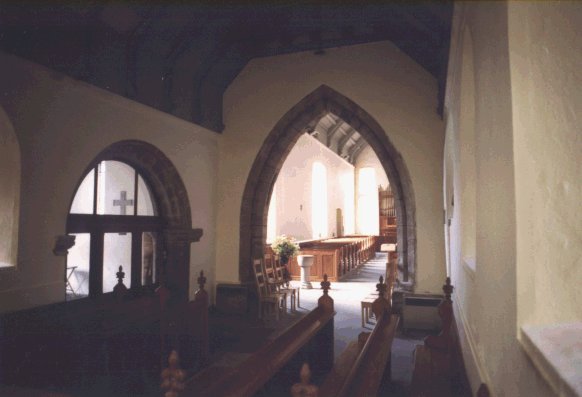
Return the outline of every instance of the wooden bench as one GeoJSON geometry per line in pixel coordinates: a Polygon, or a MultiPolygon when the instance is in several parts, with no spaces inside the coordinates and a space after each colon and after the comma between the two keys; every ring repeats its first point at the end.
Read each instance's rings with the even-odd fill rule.
{"type": "MultiPolygon", "coordinates": [[[[437,336],[428,336],[422,345],[417,346],[414,353],[414,365],[410,395],[421,397],[427,396],[442,397],[454,395],[455,396],[472,396],[468,380],[466,376],[455,323],[451,297],[453,288],[448,277],[443,288],[446,297],[439,306],[439,312],[443,325],[441,333],[437,336]]],[[[487,392],[487,387],[483,384],[480,390],[481,394],[487,392]]]]}
{"type": "MultiPolygon", "coordinates": [[[[375,252],[376,236],[346,236],[346,237],[323,240],[312,241],[300,244],[300,255],[314,255],[314,263],[311,269],[311,280],[321,280],[323,274],[327,274],[330,281],[337,281],[349,272],[361,265],[374,256],[375,252]]],[[[294,280],[300,280],[300,268],[295,258],[291,258],[288,266],[291,278],[294,280]]],[[[264,251],[269,251],[267,246],[264,251]]]]}
{"type": "Polygon", "coordinates": [[[372,305],[375,300],[377,297],[372,296],[368,296],[361,301],[361,305],[362,327],[363,329],[369,321],[370,317],[370,313],[372,309],[372,305]]]}
{"type": "MultiPolygon", "coordinates": [[[[164,349],[170,349],[181,346],[184,353],[184,362],[189,367],[199,367],[208,355],[208,325],[207,321],[208,297],[202,283],[194,302],[188,302],[179,298],[163,285],[156,291],[134,291],[121,288],[95,299],[90,298],[58,303],[0,315],[0,368],[1,380],[4,385],[63,391],[75,390],[75,394],[92,395],[143,394],[147,385],[157,387],[164,349]]],[[[202,273],[199,281],[206,281],[202,273]]]]}
{"type": "Polygon", "coordinates": [[[272,339],[266,340],[264,345],[242,362],[230,368],[223,368],[209,367],[183,382],[172,382],[176,374],[180,377],[179,369],[170,367],[162,373],[167,392],[173,392],[182,397],[188,396],[213,397],[249,397],[254,395],[298,353],[302,348],[312,341],[314,346],[319,350],[314,353],[326,371],[333,366],[333,318],[335,314],[333,307],[333,299],[328,296],[329,284],[325,275],[324,280],[321,284],[324,292],[315,309],[272,339]]]}
{"type": "MultiPolygon", "coordinates": [[[[332,369],[323,382],[318,392],[318,397],[329,397],[376,396],[383,382],[390,376],[391,356],[391,347],[399,321],[399,316],[391,314],[391,303],[385,296],[388,286],[383,283],[382,276],[377,287],[379,296],[373,301],[372,308],[374,314],[378,320],[372,332],[364,332],[359,335],[358,341],[351,342],[348,347],[336,361],[332,369]]],[[[300,396],[300,392],[314,387],[305,380],[306,376],[302,373],[302,382],[292,387],[292,395],[300,396]]]]}

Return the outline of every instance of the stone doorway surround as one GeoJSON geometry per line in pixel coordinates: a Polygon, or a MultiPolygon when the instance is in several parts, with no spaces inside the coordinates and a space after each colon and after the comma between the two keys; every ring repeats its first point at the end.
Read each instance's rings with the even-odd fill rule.
{"type": "Polygon", "coordinates": [[[401,155],[396,149],[383,129],[367,112],[354,102],[326,85],[322,85],[305,97],[282,117],[266,138],[255,159],[248,177],[242,200],[240,222],[239,276],[242,283],[252,282],[253,276],[251,265],[252,259],[262,257],[267,226],[268,206],[274,184],[285,160],[298,139],[305,131],[307,126],[329,113],[334,114],[361,134],[372,148],[379,159],[393,188],[398,226],[397,237],[399,256],[399,266],[403,274],[403,289],[412,290],[415,283],[416,259],[416,231],[414,194],[410,175],[401,155]]]}
{"type": "Polygon", "coordinates": [[[175,293],[177,298],[187,300],[189,295],[190,249],[190,243],[199,241],[203,233],[202,229],[192,229],[192,218],[188,194],[180,175],[171,161],[161,150],[146,142],[135,140],[124,140],[112,144],[99,153],[87,168],[83,174],[84,175],[99,162],[106,160],[117,160],[128,164],[135,168],[146,181],[158,207],[157,211],[163,222],[164,257],[161,264],[164,268],[167,286],[175,293]]]}

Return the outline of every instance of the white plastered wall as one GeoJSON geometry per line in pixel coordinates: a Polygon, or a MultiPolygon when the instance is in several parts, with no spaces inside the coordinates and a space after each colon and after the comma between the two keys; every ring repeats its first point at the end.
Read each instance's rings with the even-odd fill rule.
{"type": "Polygon", "coordinates": [[[359,169],[369,167],[375,169],[376,180],[377,184],[382,186],[385,190],[389,183],[388,178],[378,158],[371,147],[367,145],[367,147],[363,149],[357,157],[355,162],[356,174],[356,192],[357,188],[358,171],[359,169]]]}
{"type": "Polygon", "coordinates": [[[517,230],[518,323],[541,325],[563,322],[582,321],[582,184],[582,90],[582,4],[575,2],[556,4],[523,2],[509,5],[509,36],[512,88],[516,192],[517,230]]]}
{"type": "Polygon", "coordinates": [[[276,235],[284,234],[294,237],[298,240],[306,240],[314,238],[312,226],[312,167],[315,162],[319,162],[325,166],[327,174],[327,225],[328,235],[323,237],[333,237],[338,235],[336,225],[336,209],[341,207],[343,214],[350,210],[346,205],[345,197],[347,192],[344,186],[346,182],[352,186],[347,186],[347,190],[352,193],[349,198],[352,212],[354,204],[353,199],[354,167],[311,136],[304,134],[299,139],[289,154],[278,175],[276,185],[276,235]]]}
{"type": "Polygon", "coordinates": [[[69,78],[40,66],[6,54],[0,54],[0,85],[4,90],[0,101],[11,120],[20,143],[22,163],[21,208],[18,265],[15,271],[0,273],[0,310],[11,310],[64,300],[64,274],[65,258],[53,256],[54,237],[65,233],[66,219],[73,194],[83,172],[98,153],[111,144],[120,140],[135,139],[147,142],[157,147],[171,160],[185,184],[190,202],[193,227],[205,230],[202,239],[191,246],[190,273],[191,293],[196,289],[196,274],[203,268],[208,275],[210,284],[214,279],[215,216],[215,199],[218,140],[217,135],[203,128],[92,86],[69,78]]]}
{"type": "MultiPolygon", "coordinates": [[[[446,141],[444,165],[446,172],[444,180],[445,192],[443,208],[447,210],[447,218],[451,220],[447,245],[450,274],[455,290],[453,295],[454,307],[467,372],[474,393],[482,382],[487,384],[493,396],[549,396],[553,394],[522,349],[518,340],[516,330],[518,310],[517,231],[516,212],[522,193],[517,178],[521,165],[514,146],[515,136],[512,103],[513,83],[510,62],[508,31],[508,4],[503,2],[468,2],[455,4],[446,101],[446,141]],[[475,141],[473,151],[475,155],[476,173],[474,181],[476,192],[476,246],[475,269],[464,263],[461,253],[463,222],[460,211],[462,186],[460,130],[465,123],[461,118],[461,84],[468,76],[461,76],[463,60],[463,37],[472,37],[474,80],[475,119],[474,123],[475,141]],[[468,28],[471,35],[464,34],[468,28]]],[[[528,23],[528,19],[522,15],[513,22],[520,26],[528,23]]]]}
{"type": "MultiPolygon", "coordinates": [[[[385,190],[389,183],[386,173],[381,164],[378,158],[371,147],[367,145],[360,153],[357,157],[355,163],[355,185],[356,207],[356,214],[358,214],[358,201],[357,199],[358,195],[360,170],[363,168],[370,168],[374,169],[376,184],[380,186],[385,190]]],[[[359,217],[356,215],[356,230],[358,230],[359,217]]],[[[379,221],[378,226],[379,228],[379,221]]]]}
{"type": "Polygon", "coordinates": [[[307,52],[251,60],[226,91],[224,98],[225,129],[220,144],[217,244],[217,281],[238,282],[239,231],[242,194],[253,162],[266,137],[282,116],[302,99],[323,84],[327,85],[358,104],[378,122],[389,136],[395,147],[402,155],[411,177],[416,203],[417,243],[417,291],[439,292],[444,276],[444,247],[442,229],[442,169],[441,165],[444,134],[444,125],[436,112],[437,100],[437,82],[433,77],[389,42],[328,49],[322,56],[307,52]]]}

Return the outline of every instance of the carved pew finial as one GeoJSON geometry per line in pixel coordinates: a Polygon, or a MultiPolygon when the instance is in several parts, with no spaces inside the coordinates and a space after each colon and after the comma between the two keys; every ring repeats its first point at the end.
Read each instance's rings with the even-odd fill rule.
{"type": "Polygon", "coordinates": [[[323,291],[324,295],[328,295],[328,292],[330,288],[330,281],[329,283],[327,274],[324,274],[324,276],[323,280],[320,284],[323,291]]]}
{"type": "Polygon", "coordinates": [[[334,303],[333,299],[328,295],[328,292],[330,288],[330,281],[329,283],[327,274],[324,274],[324,276],[323,280],[320,284],[323,291],[323,295],[319,298],[318,302],[318,306],[325,308],[327,310],[333,311],[333,307],[334,303]]]}
{"type": "Polygon", "coordinates": [[[385,295],[387,290],[387,286],[384,282],[383,276],[379,276],[379,284],[376,284],[376,289],[378,293],[378,297],[372,304],[372,311],[377,320],[378,321],[383,314],[387,312],[387,313],[391,313],[391,303],[387,300],[385,295]]]}
{"type": "Polygon", "coordinates": [[[453,342],[451,338],[451,329],[453,322],[453,315],[454,317],[451,295],[454,288],[451,284],[450,277],[447,277],[445,283],[442,288],[445,294],[445,299],[438,305],[438,313],[441,318],[442,330],[438,336],[433,336],[431,335],[425,338],[425,346],[440,350],[448,351],[453,342]]]}
{"type": "Polygon", "coordinates": [[[442,289],[445,294],[446,300],[451,301],[451,296],[454,289],[454,288],[451,284],[450,276],[446,278],[446,282],[443,286],[442,289]]]}
{"type": "Polygon", "coordinates": [[[169,366],[163,370],[161,376],[162,380],[161,387],[165,392],[163,397],[178,397],[180,391],[184,390],[185,385],[184,380],[186,375],[184,371],[179,367],[179,358],[178,353],[173,349],[169,356],[168,361],[169,366]]]}
{"type": "Polygon", "coordinates": [[[201,269],[200,274],[197,280],[199,287],[200,290],[204,290],[204,287],[207,279],[206,278],[204,275],[203,269],[202,271],[201,269]]]}
{"type": "Polygon", "coordinates": [[[119,299],[120,299],[124,298],[128,291],[126,286],[124,285],[123,280],[125,276],[125,272],[124,272],[122,267],[120,264],[119,269],[120,270],[116,273],[116,277],[118,281],[118,282],[113,289],[113,292],[115,296],[119,299]]]}
{"type": "Polygon", "coordinates": [[[309,383],[311,375],[311,372],[308,364],[304,363],[301,368],[300,373],[300,378],[301,382],[293,385],[291,389],[291,393],[292,397],[318,397],[318,387],[309,383]]]}
{"type": "Polygon", "coordinates": [[[376,291],[378,292],[379,296],[380,297],[385,298],[385,294],[387,290],[387,286],[384,282],[383,276],[380,276],[379,278],[379,282],[380,283],[376,284],[376,291]]]}

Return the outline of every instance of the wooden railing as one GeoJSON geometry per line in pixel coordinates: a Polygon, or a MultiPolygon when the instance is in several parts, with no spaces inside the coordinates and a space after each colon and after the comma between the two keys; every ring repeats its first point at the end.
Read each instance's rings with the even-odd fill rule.
{"type": "Polygon", "coordinates": [[[310,342],[315,340],[314,348],[319,349],[315,354],[326,371],[333,365],[333,319],[334,315],[333,300],[328,296],[329,282],[325,276],[322,283],[323,294],[318,301],[318,305],[314,310],[285,330],[275,338],[268,340],[261,348],[240,364],[230,369],[218,369],[210,367],[200,372],[183,384],[171,381],[172,373],[177,373],[175,368],[171,371],[165,369],[163,382],[166,386],[166,395],[185,397],[202,396],[217,397],[228,396],[239,397],[252,396],[259,390],[278,372],[303,348],[310,342]],[[172,383],[177,383],[177,388],[172,387],[172,383]]]}
{"type": "Polygon", "coordinates": [[[360,339],[365,341],[361,349],[347,373],[345,368],[334,368],[331,374],[321,386],[318,396],[322,397],[375,396],[384,380],[389,379],[391,362],[391,346],[398,326],[399,316],[391,314],[391,300],[387,293],[392,287],[384,283],[381,276],[380,281],[377,285],[378,297],[372,304],[372,310],[377,320],[376,324],[372,332],[360,334],[360,339]]]}

